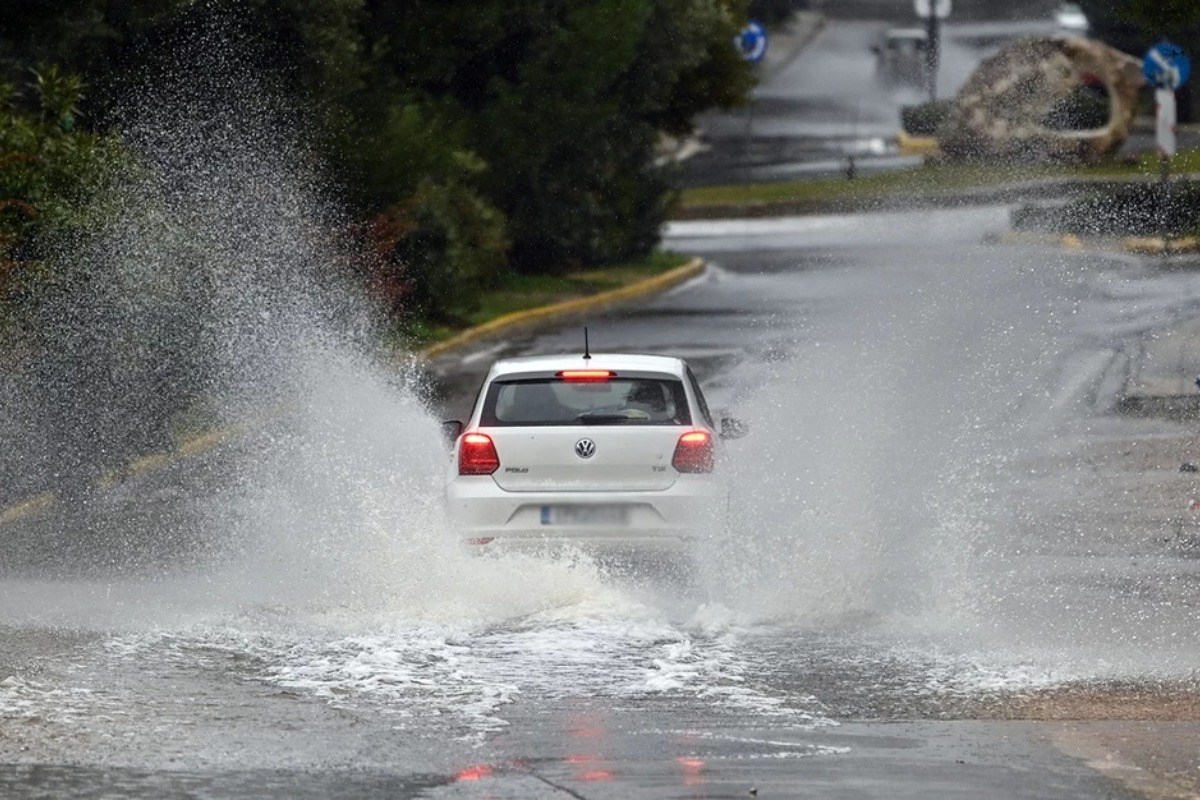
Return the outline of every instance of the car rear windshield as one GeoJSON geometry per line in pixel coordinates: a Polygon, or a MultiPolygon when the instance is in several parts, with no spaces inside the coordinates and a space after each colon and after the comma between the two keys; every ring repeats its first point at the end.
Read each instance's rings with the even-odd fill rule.
{"type": "Polygon", "coordinates": [[[484,426],[528,426],[608,424],[691,425],[691,419],[683,383],[673,378],[630,378],[616,377],[598,382],[577,382],[548,378],[494,381],[489,387],[486,395],[480,424],[484,426]]]}

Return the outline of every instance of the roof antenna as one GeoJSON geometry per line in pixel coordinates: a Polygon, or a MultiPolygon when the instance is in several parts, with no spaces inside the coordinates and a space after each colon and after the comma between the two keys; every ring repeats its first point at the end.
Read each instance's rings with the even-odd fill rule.
{"type": "Polygon", "coordinates": [[[585,351],[583,357],[584,360],[591,360],[588,333],[588,329],[585,325],[584,331],[585,337],[585,351]]]}

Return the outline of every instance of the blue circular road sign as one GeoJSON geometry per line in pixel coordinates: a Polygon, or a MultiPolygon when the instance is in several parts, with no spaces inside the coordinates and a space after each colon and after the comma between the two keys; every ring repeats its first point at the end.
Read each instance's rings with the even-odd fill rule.
{"type": "Polygon", "coordinates": [[[1157,88],[1178,89],[1185,83],[1190,74],[1190,60],[1181,47],[1165,39],[1148,50],[1143,61],[1143,72],[1148,82],[1157,88]]]}
{"type": "Polygon", "coordinates": [[[765,29],[758,21],[751,21],[733,41],[746,60],[752,63],[759,63],[765,56],[768,45],[768,37],[765,29]]]}

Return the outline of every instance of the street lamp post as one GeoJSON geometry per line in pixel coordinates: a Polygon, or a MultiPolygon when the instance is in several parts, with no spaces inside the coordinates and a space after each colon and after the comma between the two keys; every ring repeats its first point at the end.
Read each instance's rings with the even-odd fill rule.
{"type": "Polygon", "coordinates": [[[925,21],[927,37],[926,44],[926,84],[930,102],[937,100],[937,74],[939,66],[940,36],[941,21],[949,17],[951,6],[951,0],[914,0],[914,8],[917,16],[925,21]]]}
{"type": "Polygon", "coordinates": [[[932,13],[926,18],[927,36],[926,63],[926,82],[930,102],[937,100],[937,76],[939,65],[939,40],[940,26],[938,17],[932,13]]]}

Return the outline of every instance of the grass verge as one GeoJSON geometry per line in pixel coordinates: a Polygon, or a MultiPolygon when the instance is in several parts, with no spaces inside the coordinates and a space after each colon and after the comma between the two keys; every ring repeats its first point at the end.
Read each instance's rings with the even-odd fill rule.
{"type": "Polygon", "coordinates": [[[593,295],[627,286],[672,270],[688,262],[690,257],[667,251],[656,251],[639,261],[573,272],[560,276],[537,276],[509,274],[500,286],[482,296],[476,309],[461,314],[457,324],[417,323],[405,331],[404,342],[407,347],[417,349],[446,340],[466,329],[486,323],[508,314],[593,295]]]}
{"type": "MultiPolygon", "coordinates": [[[[900,170],[870,174],[853,179],[833,178],[773,183],[699,187],[683,191],[674,216],[684,218],[736,213],[759,214],[775,210],[829,207],[838,208],[890,197],[919,195],[928,196],[948,195],[967,190],[1035,180],[1092,179],[1157,179],[1160,173],[1157,154],[1147,153],[1131,161],[1114,161],[1093,165],[966,165],[929,161],[922,165],[900,170]]],[[[1200,149],[1181,150],[1171,161],[1171,175],[1200,173],[1200,149]]]]}

